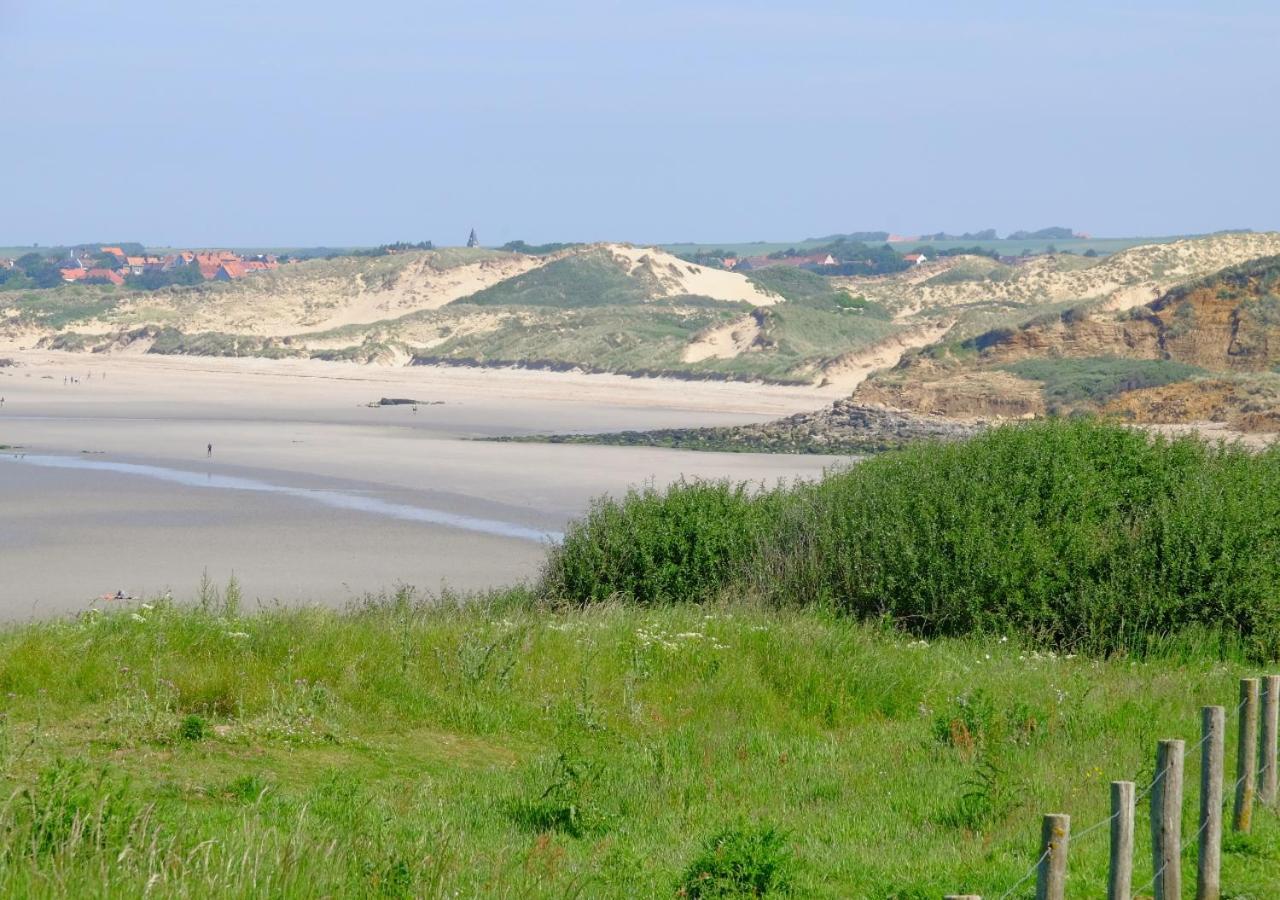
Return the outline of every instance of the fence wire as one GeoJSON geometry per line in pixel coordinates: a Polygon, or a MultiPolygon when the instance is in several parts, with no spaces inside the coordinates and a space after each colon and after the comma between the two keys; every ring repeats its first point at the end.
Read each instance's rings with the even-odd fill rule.
{"type": "MultiPolygon", "coordinates": [[[[1046,848],[1030,869],[1001,896],[998,900],[1007,900],[1038,871],[1039,867],[1050,854],[1050,850],[1046,848]]],[[[1072,843],[1077,843],[1091,833],[1108,825],[1120,815],[1120,810],[1117,811],[1071,836],[1072,843]]],[[[1165,775],[1168,769],[1161,770],[1143,790],[1135,794],[1134,803],[1135,807],[1150,794],[1165,775]]],[[[1227,808],[1231,802],[1231,797],[1244,781],[1248,775],[1243,775],[1236,779],[1229,790],[1224,790],[1223,809],[1227,808]]],[[[1168,862],[1157,870],[1147,884],[1132,893],[1141,894],[1154,887],[1155,882],[1165,872],[1168,862]]],[[[1181,853],[1185,853],[1188,847],[1195,846],[1208,823],[1207,819],[1191,838],[1183,845],[1181,853]]],[[[1210,736],[1207,732],[1184,753],[1193,754],[1203,746],[1210,736]]],[[[1232,712],[1238,715],[1247,703],[1247,699],[1242,699],[1232,712]]]]}

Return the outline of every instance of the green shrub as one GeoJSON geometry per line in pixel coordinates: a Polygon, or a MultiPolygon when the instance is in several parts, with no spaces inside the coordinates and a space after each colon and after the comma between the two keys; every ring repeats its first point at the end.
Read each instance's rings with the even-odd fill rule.
{"type": "Polygon", "coordinates": [[[1006,365],[1005,369],[1020,377],[1042,382],[1046,401],[1050,404],[1087,402],[1102,403],[1120,393],[1182,381],[1204,373],[1199,367],[1169,360],[1141,360],[1112,357],[1099,357],[1084,359],[1028,359],[1006,365]]]}
{"type": "Polygon", "coordinates": [[[792,856],[784,835],[770,825],[722,830],[707,841],[681,877],[677,891],[677,896],[695,898],[728,897],[762,897],[789,893],[792,856]]]}
{"type": "Polygon", "coordinates": [[[778,605],[819,605],[865,619],[887,620],[917,635],[1016,634],[1035,646],[1102,652],[1144,652],[1173,634],[1197,628],[1270,659],[1280,651],[1280,449],[1255,456],[1237,447],[1210,446],[1194,438],[1167,440],[1117,426],[1085,420],[1044,422],[996,429],[963,443],[920,444],[867,461],[815,484],[757,494],[723,484],[679,484],[664,494],[651,490],[595,505],[552,556],[544,587],[561,597],[585,603],[617,595],[640,600],[700,600],[730,591],[756,596],[778,605]]]}
{"type": "Polygon", "coordinates": [[[749,560],[774,508],[773,494],[752,494],[746,486],[717,482],[678,482],[662,493],[650,487],[630,490],[622,500],[603,498],[593,502],[585,518],[570,525],[563,543],[551,552],[543,577],[543,592],[578,602],[601,601],[614,596],[643,603],[708,598],[749,560]]]}
{"type": "Polygon", "coordinates": [[[200,741],[205,737],[207,730],[205,722],[203,718],[194,714],[190,714],[184,718],[179,727],[179,736],[182,740],[189,741],[200,741]]]}

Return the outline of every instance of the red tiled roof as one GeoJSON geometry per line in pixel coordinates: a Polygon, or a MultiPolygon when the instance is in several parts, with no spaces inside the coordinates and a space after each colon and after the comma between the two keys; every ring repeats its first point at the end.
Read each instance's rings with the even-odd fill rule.
{"type": "Polygon", "coordinates": [[[64,280],[69,282],[79,280],[87,276],[87,270],[80,268],[63,268],[59,271],[64,280]]]}
{"type": "Polygon", "coordinates": [[[109,254],[123,258],[126,256],[120,247],[102,247],[100,250],[101,253],[109,254]]]}
{"type": "Polygon", "coordinates": [[[115,285],[122,285],[125,279],[112,269],[96,268],[87,271],[83,277],[91,279],[104,279],[115,285]]]}

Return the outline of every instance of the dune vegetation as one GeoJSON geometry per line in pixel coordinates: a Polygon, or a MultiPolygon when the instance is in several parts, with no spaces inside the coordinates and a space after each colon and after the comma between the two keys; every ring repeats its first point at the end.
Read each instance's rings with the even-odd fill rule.
{"type": "MultiPolygon", "coordinates": [[[[1274,457],[1085,422],[1049,422],[888,453],[819,482],[769,490],[708,482],[600,500],[550,553],[539,583],[476,597],[419,598],[407,587],[339,611],[276,607],[247,611],[239,585],[205,586],[192,604],[161,600],[0,629],[0,893],[9,896],[603,896],[799,896],[925,898],[961,890],[1001,897],[1036,860],[1040,813],[1066,810],[1081,827],[1106,818],[1110,779],[1151,780],[1156,739],[1197,736],[1200,704],[1233,705],[1238,678],[1273,667],[1280,644],[1280,478],[1274,457]]],[[[1280,889],[1280,818],[1261,809],[1251,834],[1227,836],[1222,879],[1234,896],[1270,896],[1280,889]]],[[[1072,843],[1072,890],[1084,897],[1104,890],[1108,842],[1101,830],[1072,843]]],[[[1137,884],[1151,876],[1144,806],[1140,806],[1137,884]]],[[[1193,846],[1195,802],[1186,802],[1183,831],[1193,846]]],[[[1197,781],[1198,756],[1188,753],[1187,785],[1197,781]]]]}

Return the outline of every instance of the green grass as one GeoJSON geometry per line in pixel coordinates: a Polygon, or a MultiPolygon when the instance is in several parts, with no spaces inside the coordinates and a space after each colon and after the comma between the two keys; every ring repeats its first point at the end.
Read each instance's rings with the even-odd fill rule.
{"type": "Polygon", "coordinates": [[[1028,359],[1006,364],[1002,368],[1020,377],[1041,382],[1046,402],[1051,408],[1082,403],[1100,405],[1120,393],[1183,381],[1206,373],[1196,366],[1169,360],[1128,359],[1116,357],[1098,357],[1082,359],[1028,359]]]}
{"type": "Polygon", "coordinates": [[[830,607],[862,619],[885,619],[922,636],[1016,633],[1042,647],[1098,653],[1143,653],[1162,636],[1195,626],[1217,630],[1225,640],[1242,640],[1256,658],[1275,658],[1280,645],[1280,450],[1254,456],[1240,448],[1211,447],[1191,438],[1168,442],[1114,425],[1050,421],[995,429],[966,442],[918,445],[882,455],[815,483],[748,494],[733,485],[676,485],[663,492],[639,489],[621,499],[599,499],[553,553],[545,574],[546,590],[585,603],[620,596],[639,602],[694,600],[746,594],[776,605],[830,607]]]}
{"type": "Polygon", "coordinates": [[[532,271],[501,282],[455,302],[459,304],[490,306],[530,306],[569,309],[588,307],[638,304],[650,299],[651,293],[643,278],[630,276],[615,264],[606,251],[594,251],[555,261],[532,271]]]}
{"type": "Polygon", "coordinates": [[[121,299],[116,288],[108,286],[84,285],[67,285],[50,289],[22,291],[0,299],[0,307],[9,307],[16,310],[16,324],[26,327],[37,327],[58,331],[73,323],[99,317],[115,309],[121,299]]]}
{"type": "MultiPolygon", "coordinates": [[[[8,896],[566,897],[735,896],[754,887],[805,897],[925,898],[960,889],[1000,897],[1034,862],[1042,812],[1070,811],[1077,829],[1107,816],[1109,779],[1150,780],[1158,737],[1196,738],[1199,704],[1233,704],[1237,677],[1253,671],[1239,660],[1210,661],[1194,643],[1169,643],[1160,660],[1093,660],[1035,653],[1013,639],[954,639],[925,644],[819,611],[769,611],[748,606],[604,606],[557,611],[514,596],[458,606],[419,604],[405,594],[344,613],[276,610],[245,617],[232,609],[156,606],[19,626],[0,631],[0,779],[0,892],[8,896]]],[[[1280,887],[1280,826],[1265,810],[1249,839],[1229,839],[1223,881],[1235,896],[1270,896],[1280,887]]],[[[1105,830],[1072,844],[1072,885],[1080,897],[1102,892],[1107,854],[1105,830]]],[[[1190,753],[1183,832],[1193,834],[1198,757],[1190,753]]],[[[1138,826],[1138,882],[1150,876],[1144,807],[1138,826]]]]}
{"type": "Polygon", "coordinates": [[[679,360],[684,347],[699,330],[743,314],[738,306],[697,298],[679,298],[642,305],[593,306],[565,309],[537,309],[503,320],[494,330],[461,334],[450,338],[429,351],[432,357],[474,360],[484,362],[542,361],[586,365],[598,370],[619,371],[690,368],[679,360]]]}

